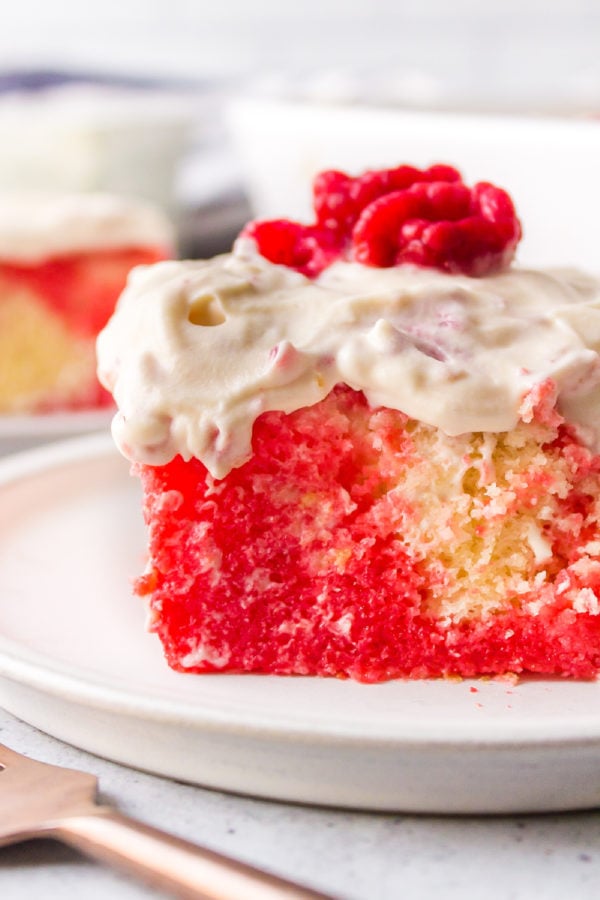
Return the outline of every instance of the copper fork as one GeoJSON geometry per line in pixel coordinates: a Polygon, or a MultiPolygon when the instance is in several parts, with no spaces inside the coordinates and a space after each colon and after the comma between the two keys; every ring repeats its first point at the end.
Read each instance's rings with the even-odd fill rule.
{"type": "Polygon", "coordinates": [[[326,896],[178,838],[125,816],[112,807],[97,803],[97,778],[89,773],[48,764],[28,758],[0,744],[0,847],[33,838],[52,838],[57,839],[103,862],[111,864],[179,898],[217,900],[327,900],[326,896]]]}

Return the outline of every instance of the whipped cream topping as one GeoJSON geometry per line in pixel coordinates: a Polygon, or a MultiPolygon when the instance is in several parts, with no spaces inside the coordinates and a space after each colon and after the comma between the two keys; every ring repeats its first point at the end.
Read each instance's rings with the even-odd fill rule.
{"type": "Polygon", "coordinates": [[[174,245],[174,229],[166,217],[151,204],[117,195],[98,193],[9,192],[0,194],[0,260],[28,263],[36,263],[55,256],[98,249],[149,246],[169,248],[174,245]]]}
{"type": "Polygon", "coordinates": [[[474,431],[503,432],[516,426],[524,399],[532,388],[551,378],[557,387],[559,412],[579,427],[588,443],[600,447],[600,282],[575,270],[537,271],[515,267],[494,276],[474,279],[406,265],[384,269],[337,262],[314,281],[258,256],[252,241],[238,241],[232,253],[201,262],[166,262],[134,270],[114,316],[98,339],[99,378],[113,393],[119,408],[112,431],[124,455],[147,464],[164,464],[177,454],[200,459],[217,479],[250,458],[253,422],[266,410],[289,412],[319,402],[339,382],[364,392],[371,406],[385,405],[455,435],[474,431]]]}

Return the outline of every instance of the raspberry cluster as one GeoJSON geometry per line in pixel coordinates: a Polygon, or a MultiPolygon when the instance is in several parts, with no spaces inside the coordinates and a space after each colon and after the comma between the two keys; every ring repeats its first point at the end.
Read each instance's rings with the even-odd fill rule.
{"type": "Polygon", "coordinates": [[[522,232],[510,195],[486,181],[467,187],[457,169],[447,165],[438,164],[422,170],[406,165],[384,170],[368,171],[355,178],[334,169],[316,175],[313,186],[314,224],[307,225],[284,219],[249,222],[241,235],[254,239],[261,254],[272,262],[285,265],[313,278],[338,259],[352,260],[375,267],[388,267],[406,263],[475,276],[487,275],[505,268],[512,259],[522,232]]]}

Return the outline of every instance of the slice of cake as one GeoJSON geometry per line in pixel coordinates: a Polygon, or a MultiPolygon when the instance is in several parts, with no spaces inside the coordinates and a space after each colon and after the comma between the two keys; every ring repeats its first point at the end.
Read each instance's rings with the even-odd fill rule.
{"type": "Polygon", "coordinates": [[[113,401],[96,379],[95,338],[106,323],[132,267],[168,258],[173,252],[173,231],[161,213],[144,203],[108,195],[13,194],[0,196],[0,413],[26,413],[100,407],[113,401]]]}
{"type": "Polygon", "coordinates": [[[149,566],[136,583],[172,668],[192,672],[234,671],[351,677],[368,683],[391,678],[522,673],[593,678],[600,669],[600,282],[577,271],[532,271],[511,263],[521,230],[509,196],[487,183],[468,188],[450,166],[436,166],[421,172],[406,166],[353,178],[338,172],[323,173],[315,182],[315,223],[261,222],[249,224],[231,253],[206,262],[165,262],[133,273],[114,316],[98,340],[100,378],[118,402],[113,435],[143,483],[149,538],[149,566]]]}

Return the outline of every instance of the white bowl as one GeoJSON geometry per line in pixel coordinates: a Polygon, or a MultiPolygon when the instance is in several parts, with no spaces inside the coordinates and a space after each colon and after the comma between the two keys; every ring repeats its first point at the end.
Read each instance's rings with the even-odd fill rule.
{"type": "Polygon", "coordinates": [[[0,188],[7,190],[60,190],[68,192],[99,191],[143,197],[168,210],[175,209],[177,179],[182,160],[190,145],[198,103],[195,94],[155,89],[139,90],[89,83],[66,83],[36,92],[14,91],[0,96],[0,188]]]}
{"type": "Polygon", "coordinates": [[[287,217],[307,221],[311,219],[311,179],[320,169],[339,168],[355,174],[366,168],[389,167],[406,162],[423,168],[437,161],[457,165],[468,183],[484,180],[493,182],[511,192],[525,230],[518,257],[524,263],[539,265],[577,265],[600,272],[597,214],[600,209],[600,120],[492,116],[408,111],[362,107],[245,99],[236,101],[229,111],[229,121],[255,215],[262,218],[287,217]]]}

